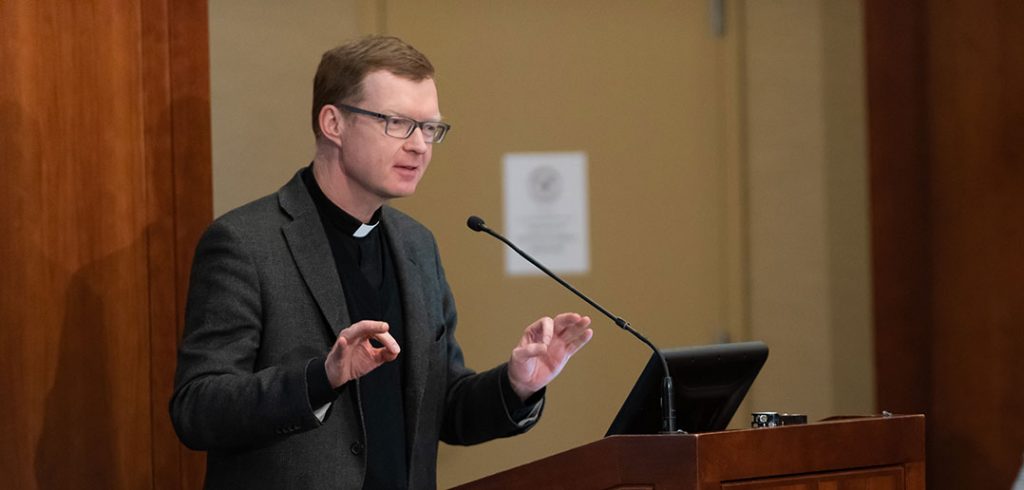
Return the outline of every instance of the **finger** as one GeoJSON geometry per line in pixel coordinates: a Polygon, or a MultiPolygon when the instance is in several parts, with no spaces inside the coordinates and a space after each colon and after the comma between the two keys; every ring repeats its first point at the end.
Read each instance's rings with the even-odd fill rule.
{"type": "Polygon", "coordinates": [[[525,360],[541,356],[547,353],[547,345],[538,343],[532,343],[516,348],[513,351],[513,358],[519,360],[525,360]]]}
{"type": "Polygon", "coordinates": [[[593,330],[588,327],[565,332],[563,336],[558,339],[562,347],[563,351],[567,356],[571,356],[589,342],[593,335],[593,330]]]}
{"type": "Polygon", "coordinates": [[[585,331],[590,330],[591,322],[590,318],[585,316],[580,318],[577,322],[569,327],[568,328],[569,331],[578,334],[580,334],[585,331]]]}
{"type": "Polygon", "coordinates": [[[520,345],[524,345],[528,343],[542,342],[543,343],[549,343],[552,335],[554,321],[549,317],[542,317],[531,324],[525,329],[520,341],[520,345]]]}
{"type": "Polygon", "coordinates": [[[589,342],[593,336],[593,330],[588,328],[582,331],[580,336],[577,337],[568,342],[566,348],[570,355],[574,354],[589,342]]]}
{"type": "Polygon", "coordinates": [[[373,338],[381,344],[380,350],[382,351],[382,355],[389,356],[392,360],[397,357],[401,350],[399,345],[392,335],[387,332],[374,334],[373,338]]]}
{"type": "Polygon", "coordinates": [[[540,342],[544,344],[549,344],[554,334],[554,327],[555,323],[553,319],[549,317],[545,317],[541,319],[540,342]]]}
{"type": "Polygon", "coordinates": [[[351,325],[340,332],[340,335],[345,337],[352,341],[359,339],[368,339],[385,332],[389,331],[389,326],[386,322],[369,320],[364,320],[351,325]]]}
{"type": "Polygon", "coordinates": [[[591,322],[590,318],[577,316],[574,321],[568,322],[562,326],[561,330],[555,333],[557,336],[565,341],[569,341],[581,337],[588,328],[591,322]]]}
{"type": "Polygon", "coordinates": [[[394,361],[398,357],[399,353],[393,353],[386,350],[382,350],[379,358],[382,364],[388,362],[394,361]]]}
{"type": "Polygon", "coordinates": [[[556,335],[568,333],[573,334],[577,333],[589,327],[591,323],[590,317],[584,316],[574,313],[564,313],[556,317],[556,324],[558,324],[558,320],[561,320],[561,325],[556,327],[556,335]]]}
{"type": "Polygon", "coordinates": [[[331,349],[328,354],[328,360],[336,360],[342,357],[344,352],[348,347],[349,344],[348,339],[340,335],[331,349]]]}
{"type": "Polygon", "coordinates": [[[576,313],[572,312],[565,312],[567,313],[562,313],[556,316],[554,320],[556,334],[580,322],[583,317],[576,313]]]}

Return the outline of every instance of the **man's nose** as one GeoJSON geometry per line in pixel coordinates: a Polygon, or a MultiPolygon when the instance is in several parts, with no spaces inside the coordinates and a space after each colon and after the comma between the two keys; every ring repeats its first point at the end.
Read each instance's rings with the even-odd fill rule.
{"type": "Polygon", "coordinates": [[[406,139],[405,148],[409,151],[420,153],[426,152],[429,147],[421,127],[416,127],[411,135],[406,139]]]}

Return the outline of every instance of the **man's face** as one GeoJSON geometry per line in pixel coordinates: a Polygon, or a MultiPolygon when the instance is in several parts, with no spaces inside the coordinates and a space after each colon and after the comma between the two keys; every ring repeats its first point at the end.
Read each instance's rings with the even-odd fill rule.
{"type": "MultiPolygon", "coordinates": [[[[378,207],[388,200],[413,194],[431,159],[433,147],[425,141],[421,130],[417,128],[408,139],[395,138],[385,134],[385,123],[372,117],[356,114],[345,114],[341,145],[341,170],[345,177],[352,198],[371,207],[378,207]]],[[[385,114],[404,116],[420,121],[440,121],[437,92],[432,78],[417,82],[399,77],[387,71],[376,71],[367,75],[363,84],[363,99],[352,104],[362,109],[385,114]]]]}

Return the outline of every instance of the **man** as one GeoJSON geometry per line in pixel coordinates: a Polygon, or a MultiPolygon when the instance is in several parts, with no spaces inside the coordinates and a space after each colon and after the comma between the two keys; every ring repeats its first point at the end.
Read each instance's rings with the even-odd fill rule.
{"type": "Polygon", "coordinates": [[[207,451],[207,488],[434,488],[438,441],[470,445],[527,431],[540,415],[545,387],[561,370],[569,358],[591,338],[590,318],[571,313],[540,319],[527,328],[507,363],[478,374],[466,368],[455,336],[455,307],[431,232],[411,218],[385,205],[391,199],[411,195],[430,163],[433,145],[442,142],[450,126],[441,121],[433,68],[425,56],[395,37],[369,37],[335,48],[323,56],[314,81],[313,125],[317,146],[314,161],[277,192],[224,215],[211,225],[197,246],[170,410],[177,434],[188,447],[207,451]]]}

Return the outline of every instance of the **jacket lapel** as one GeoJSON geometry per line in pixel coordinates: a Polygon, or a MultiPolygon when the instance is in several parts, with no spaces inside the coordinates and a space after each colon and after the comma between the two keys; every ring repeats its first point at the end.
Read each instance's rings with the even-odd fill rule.
{"type": "MultiPolygon", "coordinates": [[[[393,256],[400,291],[406,340],[401,347],[405,365],[404,375],[406,380],[403,396],[406,422],[407,444],[416,448],[416,437],[419,431],[417,420],[431,365],[431,350],[435,344],[434,333],[428,314],[426,291],[437,288],[425,275],[416,259],[416,250],[424,245],[404,240],[394,211],[385,206],[383,225],[393,256]]],[[[301,171],[278,192],[280,206],[293,219],[281,228],[298,270],[335,335],[349,324],[347,305],[328,242],[315,206],[302,181],[301,171]]],[[[410,459],[410,469],[416,464],[410,459]]]]}
{"type": "Polygon", "coordinates": [[[302,180],[300,170],[278,193],[280,206],[294,219],[282,227],[289,249],[299,271],[335,336],[344,328],[348,326],[347,306],[328,241],[314,204],[302,180]]]}

